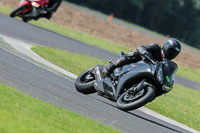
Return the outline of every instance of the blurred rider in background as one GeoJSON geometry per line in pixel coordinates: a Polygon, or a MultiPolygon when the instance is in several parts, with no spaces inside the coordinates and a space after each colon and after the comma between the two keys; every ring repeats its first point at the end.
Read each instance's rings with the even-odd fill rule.
{"type": "Polygon", "coordinates": [[[49,0],[49,3],[48,7],[45,8],[45,11],[48,13],[43,14],[42,17],[44,17],[48,19],[50,19],[52,17],[53,13],[55,13],[60,5],[62,1],[63,0],[49,0]]]}

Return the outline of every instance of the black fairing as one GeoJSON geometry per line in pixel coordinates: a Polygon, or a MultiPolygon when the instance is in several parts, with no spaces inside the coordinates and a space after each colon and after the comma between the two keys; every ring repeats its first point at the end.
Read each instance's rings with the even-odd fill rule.
{"type": "Polygon", "coordinates": [[[174,62],[167,59],[165,59],[162,64],[163,76],[164,76],[163,78],[163,82],[162,80],[161,84],[169,86],[172,86],[174,83],[174,75],[178,68],[177,64],[174,62]]]}
{"type": "Polygon", "coordinates": [[[178,67],[176,63],[165,58],[162,62],[159,62],[154,65],[145,63],[135,63],[128,65],[125,66],[121,68],[116,69],[114,72],[115,78],[116,76],[118,80],[119,78],[117,89],[117,94],[115,95],[119,96],[119,95],[124,88],[128,83],[136,81],[137,83],[137,80],[147,79],[151,81],[155,87],[156,88],[157,96],[161,95],[161,94],[169,92],[169,90],[164,89],[163,86],[164,85],[170,88],[173,86],[174,82],[174,73],[177,71],[178,67]]]}
{"type": "MultiPolygon", "coordinates": [[[[155,67],[152,66],[154,65],[151,65],[143,63],[135,63],[133,64],[127,65],[122,68],[120,69],[122,70],[115,70],[114,74],[117,76],[118,75],[122,76],[120,77],[119,78],[119,82],[117,88],[117,96],[119,96],[119,95],[124,88],[124,87],[126,84],[131,82],[137,79],[144,79],[148,78],[154,80],[155,80],[154,74],[155,72],[155,67]]],[[[154,81],[157,82],[158,84],[158,81],[154,81]]]]}

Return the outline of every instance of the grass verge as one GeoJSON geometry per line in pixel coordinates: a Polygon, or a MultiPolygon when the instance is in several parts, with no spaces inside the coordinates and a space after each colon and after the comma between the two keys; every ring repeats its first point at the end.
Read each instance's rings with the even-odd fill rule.
{"type": "Polygon", "coordinates": [[[72,133],[93,133],[100,132],[98,133],[107,132],[109,133],[120,132],[118,131],[100,124],[80,115],[66,110],[59,107],[54,106],[32,97],[24,94],[6,85],[0,84],[0,115],[1,113],[0,122],[0,132],[7,133],[34,133],[38,132],[49,133],[67,133],[65,132],[72,133]]]}
{"type": "Polygon", "coordinates": [[[52,63],[60,67],[77,75],[80,75],[81,73],[89,68],[96,66],[97,64],[104,65],[102,64],[107,64],[107,61],[105,61],[91,57],[87,56],[79,55],[81,54],[72,53],[62,50],[55,49],[47,47],[40,46],[36,46],[31,49],[43,58],[46,59],[52,63]]]}
{"type": "MultiPolygon", "coordinates": [[[[200,125],[197,123],[200,123],[200,119],[196,119],[200,117],[199,111],[200,109],[200,94],[199,92],[179,85],[175,85],[174,90],[166,97],[162,96],[157,99],[152,103],[147,105],[147,107],[157,112],[175,120],[185,124],[197,130],[200,130],[200,125]]],[[[42,57],[71,72],[77,74],[79,74],[89,68],[97,64],[103,64],[107,62],[101,60],[81,55],[68,52],[60,50],[56,50],[51,48],[37,46],[31,49],[42,57]],[[70,67],[69,69],[70,64],[73,64],[71,69],[70,67]],[[77,69],[76,71],[73,69],[77,69]],[[48,52],[51,51],[51,53],[48,52]],[[51,59],[54,58],[56,59],[51,59]]]]}
{"type": "MultiPolygon", "coordinates": [[[[31,21],[31,23],[44,28],[51,30],[64,35],[74,38],[81,41],[89,44],[98,46],[99,47],[107,50],[118,54],[122,51],[127,52],[131,51],[131,50],[123,45],[115,44],[110,42],[87,34],[72,30],[67,27],[58,25],[47,20],[41,19],[37,21],[31,21]]],[[[200,82],[200,72],[194,70],[190,68],[182,67],[180,65],[177,75],[193,80],[197,82],[200,82]]],[[[3,14],[8,14],[13,10],[4,6],[0,5],[0,12],[5,13],[3,14]]],[[[144,30],[146,32],[141,26],[140,29],[140,30],[144,30]]]]}
{"type": "Polygon", "coordinates": [[[195,129],[200,131],[200,112],[199,114],[200,106],[200,94],[198,91],[189,89],[180,85],[175,85],[173,90],[169,93],[168,93],[166,97],[164,96],[159,97],[156,99],[151,103],[146,106],[147,107],[157,112],[166,116],[195,129]]]}
{"type": "Polygon", "coordinates": [[[200,72],[194,70],[190,68],[184,67],[179,65],[178,68],[179,66],[177,73],[176,74],[178,75],[186,78],[200,83],[200,72]]]}

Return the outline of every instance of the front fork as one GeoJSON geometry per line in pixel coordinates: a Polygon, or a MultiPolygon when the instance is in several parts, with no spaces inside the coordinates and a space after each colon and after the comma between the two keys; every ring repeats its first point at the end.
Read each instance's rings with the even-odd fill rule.
{"type": "Polygon", "coordinates": [[[135,93],[140,92],[142,89],[147,87],[150,86],[153,88],[155,87],[147,82],[146,81],[144,78],[136,87],[133,87],[128,90],[128,91],[132,92],[131,91],[135,93]]]}

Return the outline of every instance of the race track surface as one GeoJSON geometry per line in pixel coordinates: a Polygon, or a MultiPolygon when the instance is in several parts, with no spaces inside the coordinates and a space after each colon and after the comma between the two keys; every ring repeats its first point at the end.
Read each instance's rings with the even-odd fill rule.
{"type": "Polygon", "coordinates": [[[91,56],[105,60],[116,59],[118,58],[118,55],[105,50],[98,47],[89,45],[87,44],[62,35],[54,32],[28,23],[24,23],[20,20],[14,19],[0,13],[0,34],[1,34],[16,38],[36,44],[38,44],[50,47],[78,53],[85,55],[91,56]]]}
{"type": "MultiPolygon", "coordinates": [[[[2,49],[0,49],[0,82],[11,86],[25,93],[33,96],[48,102],[62,107],[67,109],[84,115],[92,119],[97,120],[107,125],[111,126],[124,132],[133,133],[156,133],[154,132],[163,133],[176,132],[181,133],[186,131],[180,128],[157,119],[147,115],[139,111],[125,112],[115,108],[115,104],[105,99],[94,94],[90,95],[84,95],[77,92],[74,87],[74,82],[49,71],[33,64],[2,49]]],[[[110,52],[109,52],[96,47],[85,44],[75,40],[41,28],[28,24],[24,23],[19,20],[15,19],[11,19],[4,15],[0,14],[0,34],[1,34],[20,39],[30,42],[52,47],[66,50],[84,54],[93,55],[95,53],[95,57],[100,57],[104,55],[104,59],[112,57],[114,58],[118,57],[110,52]],[[101,54],[103,50],[106,54],[101,54]],[[99,54],[96,52],[93,51],[99,51],[99,54]],[[82,51],[78,51],[81,49],[82,51]]]]}

